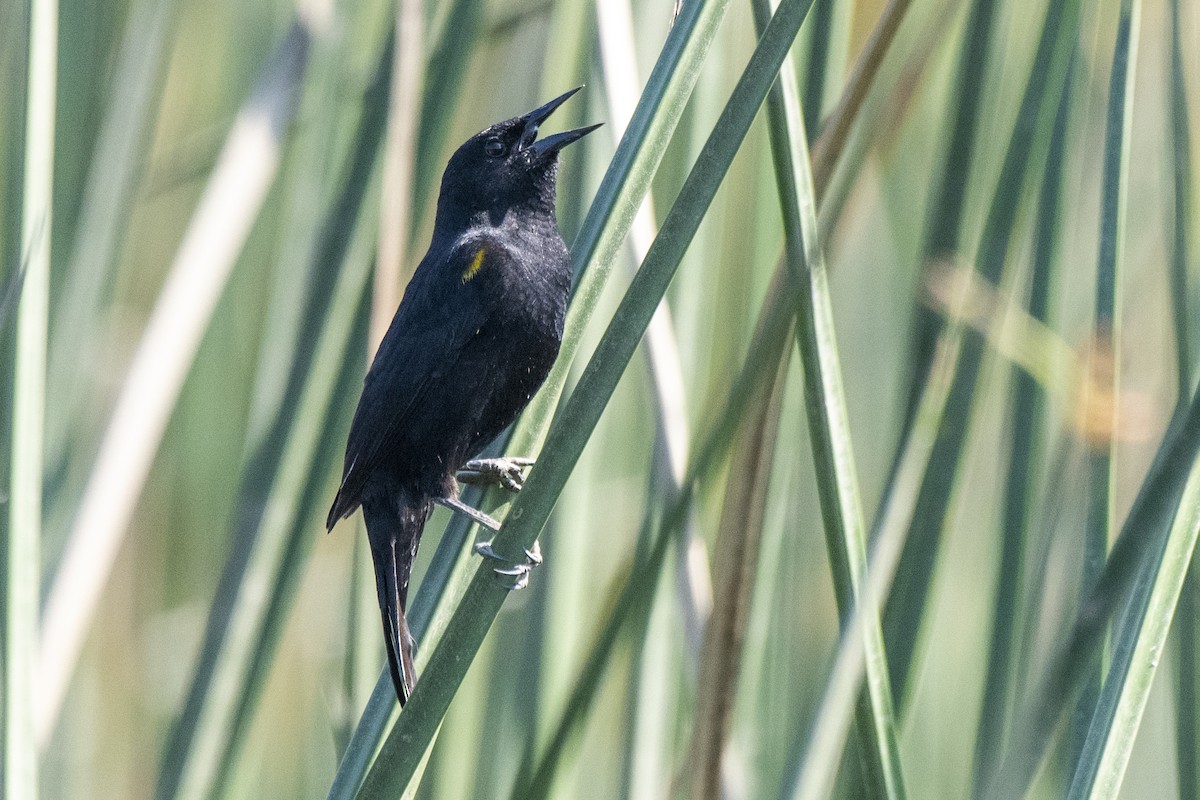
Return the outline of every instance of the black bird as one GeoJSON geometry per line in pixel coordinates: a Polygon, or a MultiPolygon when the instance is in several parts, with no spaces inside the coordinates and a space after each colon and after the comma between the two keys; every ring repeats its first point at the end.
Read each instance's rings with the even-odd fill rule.
{"type": "MultiPolygon", "coordinates": [[[[464,467],[463,479],[494,480],[514,491],[520,488],[521,469],[533,462],[527,459],[468,461],[514,420],[548,375],[560,347],[570,284],[570,258],[554,217],[558,151],[600,126],[584,127],[537,140],[538,128],[577,88],[524,115],[494,124],[468,140],[452,156],[443,176],[431,245],[415,272],[366,377],[349,436],[341,484],[327,519],[328,530],[362,506],[371,548],[391,676],[402,706],[414,686],[413,641],[405,619],[407,587],[422,532],[434,503],[442,503],[494,529],[495,521],[458,501],[455,474],[464,467]]],[[[526,561],[495,570],[514,579],[509,588],[521,588],[540,559],[535,548],[526,561]]],[[[485,544],[477,548],[483,555],[503,561],[485,544]]]]}

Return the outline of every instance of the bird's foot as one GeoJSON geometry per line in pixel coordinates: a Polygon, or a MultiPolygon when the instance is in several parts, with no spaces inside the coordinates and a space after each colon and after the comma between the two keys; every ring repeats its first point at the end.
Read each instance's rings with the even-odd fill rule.
{"type": "Polygon", "coordinates": [[[488,514],[464,503],[456,497],[435,498],[435,502],[455,512],[462,514],[480,525],[493,531],[499,531],[500,523],[488,514]]]}
{"type": "Polygon", "coordinates": [[[525,560],[518,562],[511,561],[495,552],[490,541],[480,542],[475,545],[475,552],[484,557],[500,563],[500,565],[493,568],[494,573],[507,582],[502,584],[507,589],[511,591],[519,590],[528,586],[532,570],[543,562],[539,544],[536,539],[531,549],[524,549],[525,560]]]}
{"type": "Polygon", "coordinates": [[[497,485],[511,492],[519,492],[523,485],[524,479],[523,470],[534,464],[535,459],[524,457],[499,457],[493,458],[475,459],[467,462],[456,474],[459,483],[485,485],[497,485]]]}

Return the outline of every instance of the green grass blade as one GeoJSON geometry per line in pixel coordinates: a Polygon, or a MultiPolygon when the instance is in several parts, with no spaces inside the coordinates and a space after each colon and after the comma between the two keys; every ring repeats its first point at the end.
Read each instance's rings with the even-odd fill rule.
{"type": "MultiPolygon", "coordinates": [[[[709,480],[730,446],[741,421],[751,410],[752,401],[763,393],[762,385],[771,367],[778,365],[788,343],[791,319],[787,301],[791,299],[790,276],[786,273],[777,273],[778,280],[768,289],[768,296],[782,295],[780,302],[766,302],[758,320],[753,339],[758,345],[748,350],[744,366],[730,385],[728,393],[692,455],[678,494],[661,514],[654,540],[645,559],[636,564],[599,633],[577,678],[571,696],[557,722],[545,748],[527,773],[531,778],[514,786],[512,798],[530,800],[547,795],[556,771],[562,768],[568,742],[576,735],[590,708],[600,681],[609,664],[621,631],[640,631],[643,623],[637,612],[648,614],[656,576],[663,569],[668,542],[685,521],[697,486],[709,480]]],[[[642,523],[648,528],[654,521],[652,515],[642,523]]]]}
{"type": "MultiPolygon", "coordinates": [[[[730,385],[730,394],[699,446],[693,450],[693,464],[682,484],[684,494],[676,503],[689,502],[695,482],[703,483],[711,464],[728,445],[730,437],[739,420],[747,413],[752,393],[769,365],[777,365],[788,340],[795,303],[792,277],[782,262],[772,277],[751,342],[747,364],[730,385]]],[[[614,649],[597,648],[591,650],[573,692],[545,749],[528,773],[534,777],[514,789],[514,797],[527,798],[525,792],[547,789],[555,771],[561,768],[566,745],[576,734],[593,700],[599,680],[614,649]]],[[[896,33],[907,6],[906,2],[893,2],[881,18],[834,118],[837,122],[832,129],[843,134],[821,139],[825,144],[817,168],[838,157],[841,143],[866,95],[866,90],[896,33]]],[[[616,641],[617,633],[607,629],[633,624],[614,611],[606,624],[605,632],[598,635],[596,642],[616,641]]],[[[639,571],[632,576],[624,592],[637,591],[654,572],[655,567],[639,571]]],[[[674,506],[665,513],[662,536],[668,534],[680,508],[674,506]]],[[[621,609],[639,601],[623,596],[614,608],[621,609]]],[[[834,750],[834,769],[840,746],[834,750]]]]}
{"type": "MultiPolygon", "coordinates": [[[[954,89],[948,108],[955,117],[935,195],[928,212],[923,250],[923,269],[937,268],[937,264],[960,253],[967,194],[980,126],[984,118],[981,110],[997,2],[993,0],[971,0],[965,27],[960,41],[954,89]]],[[[934,345],[942,328],[942,321],[934,311],[923,305],[917,305],[911,337],[911,373],[905,423],[915,412],[922,385],[930,368],[934,345]]],[[[902,659],[893,665],[894,687],[905,686],[905,666],[902,659]]]]}
{"type": "MultiPolygon", "coordinates": [[[[645,260],[579,382],[547,438],[547,444],[522,493],[517,498],[494,544],[498,552],[517,552],[532,545],[550,513],[562,487],[645,330],[707,208],[778,71],[810,4],[805,0],[782,3],[765,32],[697,161],[703,167],[692,171],[645,260]]],[[[407,708],[385,743],[379,758],[363,784],[363,798],[392,796],[408,784],[470,662],[507,594],[493,579],[486,565],[480,567],[432,656],[407,708]]]]}
{"type": "MultiPolygon", "coordinates": [[[[797,336],[804,373],[805,398],[817,485],[841,621],[845,625],[860,599],[866,566],[866,535],[836,340],[825,259],[819,236],[816,199],[798,90],[790,61],[785,60],[777,86],[768,99],[769,127],[784,220],[788,263],[797,286],[797,336]]],[[[866,652],[866,686],[857,720],[869,797],[904,798],[905,794],[895,733],[894,715],[881,628],[877,618],[865,621],[863,633],[866,652]]],[[[766,0],[755,3],[756,17],[762,25],[768,6],[766,0]]]]}
{"type": "MultiPolygon", "coordinates": [[[[634,672],[628,683],[626,697],[626,714],[631,723],[622,751],[623,765],[619,797],[647,797],[662,796],[670,791],[670,769],[674,748],[671,724],[678,716],[672,640],[674,599],[683,593],[660,584],[650,603],[646,628],[635,643],[631,661],[634,672]]],[[[677,557],[676,564],[683,563],[684,559],[677,557]]]]}
{"type": "Polygon", "coordinates": [[[803,87],[803,108],[805,112],[805,130],[813,132],[813,136],[818,135],[822,116],[822,110],[830,45],[830,37],[834,16],[833,12],[836,5],[833,0],[814,0],[814,5],[807,24],[800,35],[807,43],[802,61],[804,70],[803,87]]]}
{"type": "Polygon", "coordinates": [[[363,711],[361,719],[353,732],[340,761],[328,794],[328,800],[347,800],[356,796],[361,778],[367,771],[386,732],[387,725],[396,709],[395,692],[390,676],[385,669],[380,675],[363,711]]]}
{"type": "MultiPolygon", "coordinates": [[[[537,579],[544,594],[541,613],[530,633],[540,640],[527,663],[536,673],[537,708],[548,710],[545,714],[530,714],[531,736],[524,742],[512,741],[509,751],[498,749],[493,756],[499,765],[520,755],[527,760],[533,746],[545,739],[556,715],[548,709],[560,709],[570,694],[572,677],[587,644],[578,623],[594,608],[595,597],[587,579],[595,565],[585,546],[560,548],[550,546],[544,572],[537,579]]],[[[559,0],[555,2],[549,16],[549,29],[541,75],[539,97],[553,97],[567,87],[582,85],[589,82],[588,67],[595,54],[595,10],[590,4],[559,0]]],[[[606,164],[607,151],[595,143],[585,153],[587,158],[573,159],[568,155],[559,176],[558,219],[563,230],[575,230],[584,212],[588,188],[582,178],[594,165],[606,164]]],[[[563,109],[570,116],[557,124],[570,129],[596,121],[600,86],[580,97],[587,100],[563,109]]],[[[588,514],[564,516],[554,520],[554,541],[587,541],[588,514]]],[[[588,508],[597,484],[580,473],[573,484],[575,507],[588,508]]],[[[606,126],[596,133],[597,138],[608,134],[618,144],[625,127],[611,124],[611,117],[604,115],[606,126]]],[[[491,725],[499,722],[492,703],[480,703],[491,725]]],[[[579,792],[581,783],[566,783],[558,789],[567,795],[579,792]]],[[[581,470],[603,462],[599,456],[581,463],[581,470]]],[[[452,765],[458,761],[448,747],[443,754],[452,765]]],[[[476,768],[483,774],[491,765],[481,764],[476,768]]],[[[632,93],[632,102],[637,100],[639,81],[632,93]]],[[[486,728],[481,735],[489,738],[495,734],[486,728]]],[[[606,82],[604,95],[610,95],[606,82]]]]}
{"type": "Polygon", "coordinates": [[[27,99],[28,26],[27,15],[30,5],[10,3],[0,7],[0,81],[11,90],[4,95],[7,106],[11,111],[0,124],[0,263],[2,272],[9,277],[19,272],[23,261],[21,250],[21,204],[23,189],[22,171],[24,158],[24,133],[26,125],[27,99]]]}
{"type": "Polygon", "coordinates": [[[1023,796],[1041,763],[1063,712],[1074,702],[1099,661],[1110,619],[1124,608],[1132,611],[1124,615],[1117,641],[1132,642],[1124,626],[1144,621],[1155,576],[1159,573],[1170,544],[1176,515],[1186,488],[1200,468],[1200,400],[1194,398],[1169,429],[1108,558],[1105,568],[1083,605],[1071,631],[1054,649],[1042,678],[1028,694],[996,778],[991,784],[989,798],[1023,796]]]}
{"type": "MultiPolygon", "coordinates": [[[[1110,382],[1095,386],[1098,391],[1116,396],[1120,386],[1121,283],[1124,248],[1135,73],[1140,7],[1138,0],[1122,0],[1113,59],[1106,120],[1101,197],[1101,219],[1091,359],[1096,363],[1089,372],[1110,382]]],[[[1100,421],[1109,438],[1088,453],[1089,494],[1082,569],[1082,585],[1084,593],[1094,584],[1102,569],[1115,522],[1116,444],[1118,427],[1117,404],[1113,404],[1107,419],[1100,421]]],[[[1124,692],[1123,681],[1105,681],[1102,694],[1102,672],[1098,668],[1079,700],[1070,733],[1071,760],[1079,762],[1069,793],[1072,798],[1081,798],[1091,793],[1098,761],[1111,720],[1104,721],[1092,711],[1115,705],[1124,692]]],[[[1120,675],[1120,668],[1114,663],[1115,675],[1120,675]]]]}
{"type": "Polygon", "coordinates": [[[47,461],[52,464],[65,458],[73,440],[89,394],[82,387],[94,380],[95,352],[88,344],[100,337],[99,327],[107,287],[112,283],[120,252],[131,219],[135,196],[146,166],[144,152],[153,131],[176,12],[175,0],[147,0],[133,4],[129,13],[109,96],[122,99],[108,104],[88,170],[66,273],[69,277],[56,308],[47,381],[51,392],[62,400],[47,424],[47,461]]]}
{"type": "Polygon", "coordinates": [[[1199,667],[1197,663],[1197,641],[1200,637],[1194,629],[1197,624],[1197,610],[1200,606],[1197,600],[1198,568],[1194,561],[1182,591],[1175,616],[1180,627],[1180,636],[1177,673],[1176,755],[1177,777],[1182,800],[1194,800],[1200,796],[1200,771],[1198,767],[1200,740],[1197,730],[1200,713],[1200,693],[1197,689],[1199,667]]]}
{"type": "Polygon", "coordinates": [[[712,611],[706,624],[700,658],[691,744],[686,769],[690,777],[691,797],[715,800],[721,796],[725,783],[723,766],[734,752],[727,741],[732,724],[747,638],[747,620],[756,585],[770,479],[777,448],[787,365],[782,358],[773,381],[765,387],[767,397],[755,401],[756,413],[744,422],[730,464],[713,557],[715,568],[712,611]]]}
{"type": "Polygon", "coordinates": [[[1190,124],[1182,40],[1185,35],[1181,29],[1180,0],[1171,0],[1170,94],[1171,138],[1171,153],[1173,169],[1174,213],[1172,228],[1171,273],[1171,293],[1177,362],[1179,403],[1182,408],[1191,397],[1195,378],[1192,335],[1195,329],[1190,323],[1188,305],[1188,271],[1191,256],[1190,241],[1190,228],[1193,205],[1190,124]]]}
{"type": "Polygon", "coordinates": [[[358,371],[348,366],[358,362],[361,313],[371,270],[376,220],[364,213],[331,297],[329,319],[313,351],[313,365],[297,402],[293,425],[280,456],[257,530],[253,532],[247,553],[236,553],[231,561],[242,568],[228,571],[211,618],[203,653],[188,703],[172,738],[160,777],[157,797],[201,798],[219,796],[229,776],[288,611],[290,597],[312,540],[309,518],[320,510],[325,463],[320,457],[335,458],[341,444],[338,428],[327,424],[334,409],[345,410],[358,371]]]}
{"type": "Polygon", "coordinates": [[[25,275],[24,265],[20,265],[6,277],[4,282],[0,287],[0,333],[5,330],[13,312],[18,305],[25,275]]]}
{"type": "MultiPolygon", "coordinates": [[[[1179,408],[1185,406],[1195,388],[1193,327],[1190,323],[1188,274],[1191,260],[1190,237],[1193,204],[1189,121],[1183,56],[1183,37],[1179,0],[1171,0],[1170,102],[1174,196],[1173,239],[1171,253],[1172,298],[1178,380],[1179,408]]],[[[1179,621],[1176,733],[1176,757],[1181,800],[1200,800],[1200,652],[1200,565],[1194,558],[1180,598],[1176,617],[1179,621]]]]}
{"type": "Polygon", "coordinates": [[[68,544],[48,596],[39,666],[46,686],[39,708],[39,730],[45,736],[53,727],[92,618],[171,413],[216,303],[276,174],[284,134],[291,119],[306,58],[308,33],[297,22],[264,69],[262,78],[231,130],[224,150],[181,246],[125,382],[78,512],[68,544]]]}
{"type": "MultiPolygon", "coordinates": [[[[968,333],[964,338],[959,365],[940,430],[893,588],[884,611],[884,631],[889,653],[893,693],[904,702],[942,532],[967,435],[977,379],[981,368],[984,342],[978,334],[968,333]]],[[[1060,96],[1077,34],[1078,0],[1049,3],[1039,42],[980,240],[976,269],[990,284],[999,285],[1004,270],[1034,145],[1053,124],[1053,108],[1060,96]]]]}
{"type": "Polygon", "coordinates": [[[887,595],[900,559],[924,478],[948,400],[962,339],[958,327],[950,326],[938,342],[928,387],[922,394],[912,429],[892,479],[893,490],[885,499],[877,535],[873,540],[865,585],[860,592],[861,599],[848,623],[843,626],[822,698],[810,731],[792,748],[799,753],[794,773],[779,796],[787,800],[821,800],[830,796],[856,703],[862,696],[860,688],[866,669],[867,652],[865,630],[880,616],[881,602],[887,595]]]}
{"type": "Polygon", "coordinates": [[[819,134],[828,98],[836,98],[842,82],[851,21],[855,7],[852,1],[816,0],[802,36],[810,37],[803,61],[803,102],[805,130],[814,138],[819,134]]]}
{"type": "MultiPolygon", "coordinates": [[[[1036,495],[1040,460],[1045,447],[1041,426],[1045,402],[1035,377],[1019,369],[1013,373],[1011,411],[1012,429],[1003,511],[1003,536],[993,612],[991,638],[975,754],[973,797],[983,797],[1006,736],[1025,622],[1021,613],[1020,600],[1029,582],[1026,575],[1027,543],[1033,523],[1031,501],[1036,495]]],[[[1035,236],[1035,249],[1027,312],[1035,319],[1045,322],[1049,313],[1051,277],[1056,265],[1056,246],[1060,232],[1064,161],[1070,105],[1072,76],[1067,74],[1050,144],[1038,205],[1035,236]]]]}
{"type": "Polygon", "coordinates": [[[13,378],[10,484],[4,555],[5,581],[5,624],[3,642],[4,796],[10,798],[36,798],[38,794],[38,752],[35,731],[36,701],[41,690],[37,659],[40,590],[46,355],[49,299],[58,49],[57,45],[58,7],[56,0],[35,0],[31,7],[28,38],[28,64],[25,121],[24,187],[21,211],[21,291],[16,320],[16,351],[13,378]]]}
{"type": "MultiPolygon", "coordinates": [[[[663,775],[671,759],[672,744],[668,735],[668,718],[662,710],[674,688],[670,634],[673,625],[669,592],[660,589],[648,629],[635,646],[634,661],[640,677],[630,682],[628,693],[630,714],[634,720],[625,743],[625,793],[640,796],[656,795],[666,791],[663,775]]],[[[653,317],[646,334],[646,362],[654,394],[657,437],[661,446],[654,458],[652,484],[657,487],[663,502],[677,498],[684,482],[689,458],[687,390],[681,352],[668,300],[664,299],[653,317]]],[[[642,82],[638,73],[633,10],[626,0],[596,4],[598,37],[611,134],[618,146],[636,106],[642,82]]],[[[675,597],[683,607],[686,645],[689,657],[698,658],[699,627],[709,611],[697,597],[711,598],[710,570],[692,568],[693,561],[682,554],[690,552],[708,552],[696,529],[694,510],[688,514],[679,548],[675,597]]],[[[631,278],[649,250],[658,227],[652,197],[647,197],[637,212],[628,235],[633,258],[628,262],[631,278]]],[[[638,537],[639,548],[649,540],[644,536],[638,537]]],[[[643,534],[648,534],[649,519],[643,524],[643,534]]]]}
{"type": "MultiPolygon", "coordinates": [[[[665,565],[673,530],[677,525],[665,524],[657,533],[653,547],[644,559],[630,570],[611,612],[600,628],[561,714],[552,727],[544,752],[519,779],[509,796],[514,800],[539,800],[550,796],[555,778],[566,760],[568,743],[577,735],[594,699],[600,682],[610,663],[620,636],[624,633],[639,636],[646,623],[659,577],[665,565]]],[[[670,514],[677,520],[682,518],[683,507],[677,503],[670,514]]]]}
{"type": "MultiPolygon", "coordinates": [[[[821,205],[822,227],[831,228],[827,221],[837,217],[852,178],[861,164],[862,154],[871,138],[881,132],[867,123],[861,124],[858,136],[851,136],[853,123],[865,116],[869,119],[872,115],[862,113],[869,92],[908,12],[912,0],[890,0],[879,17],[850,74],[846,87],[812,147],[813,182],[818,198],[824,200],[839,161],[844,159],[854,168],[841,170],[839,184],[844,188],[833,193],[840,196],[835,203],[821,205]]],[[[781,259],[779,270],[787,267],[781,259]]]]}
{"type": "Polygon", "coordinates": [[[1114,798],[1119,796],[1125,772],[1147,703],[1179,597],[1193,554],[1200,527],[1200,469],[1194,469],[1188,478],[1157,574],[1142,577],[1136,594],[1137,602],[1129,606],[1118,628],[1114,649],[1114,663],[1104,687],[1072,789],[1073,797],[1114,798]]]}

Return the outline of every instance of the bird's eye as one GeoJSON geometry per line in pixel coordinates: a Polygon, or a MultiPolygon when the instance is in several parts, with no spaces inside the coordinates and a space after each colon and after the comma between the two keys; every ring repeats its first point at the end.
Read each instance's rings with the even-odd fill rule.
{"type": "Polygon", "coordinates": [[[504,156],[507,151],[506,145],[498,138],[493,137],[486,140],[484,144],[484,151],[489,157],[496,158],[504,156]]]}

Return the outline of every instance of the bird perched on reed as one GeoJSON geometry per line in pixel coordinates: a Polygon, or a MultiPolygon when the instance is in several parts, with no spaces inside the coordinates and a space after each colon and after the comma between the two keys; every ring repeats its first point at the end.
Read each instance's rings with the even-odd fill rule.
{"type": "MultiPolygon", "coordinates": [[[[369,370],[349,434],[342,481],[327,518],[327,529],[362,506],[372,555],[391,677],[402,706],[414,687],[413,642],[405,617],[408,583],[423,529],[434,504],[443,504],[493,529],[495,521],[458,500],[456,474],[474,481],[494,481],[518,491],[528,459],[471,459],[516,418],[548,375],[560,347],[570,284],[570,258],[554,214],[559,150],[600,126],[594,125],[538,139],[538,128],[577,88],[524,115],[496,123],[467,140],[450,159],[443,176],[431,245],[417,268],[369,370]]],[[[495,571],[509,579],[509,588],[521,588],[540,559],[536,547],[520,562],[505,562],[484,542],[476,551],[503,563],[495,571]]]]}

